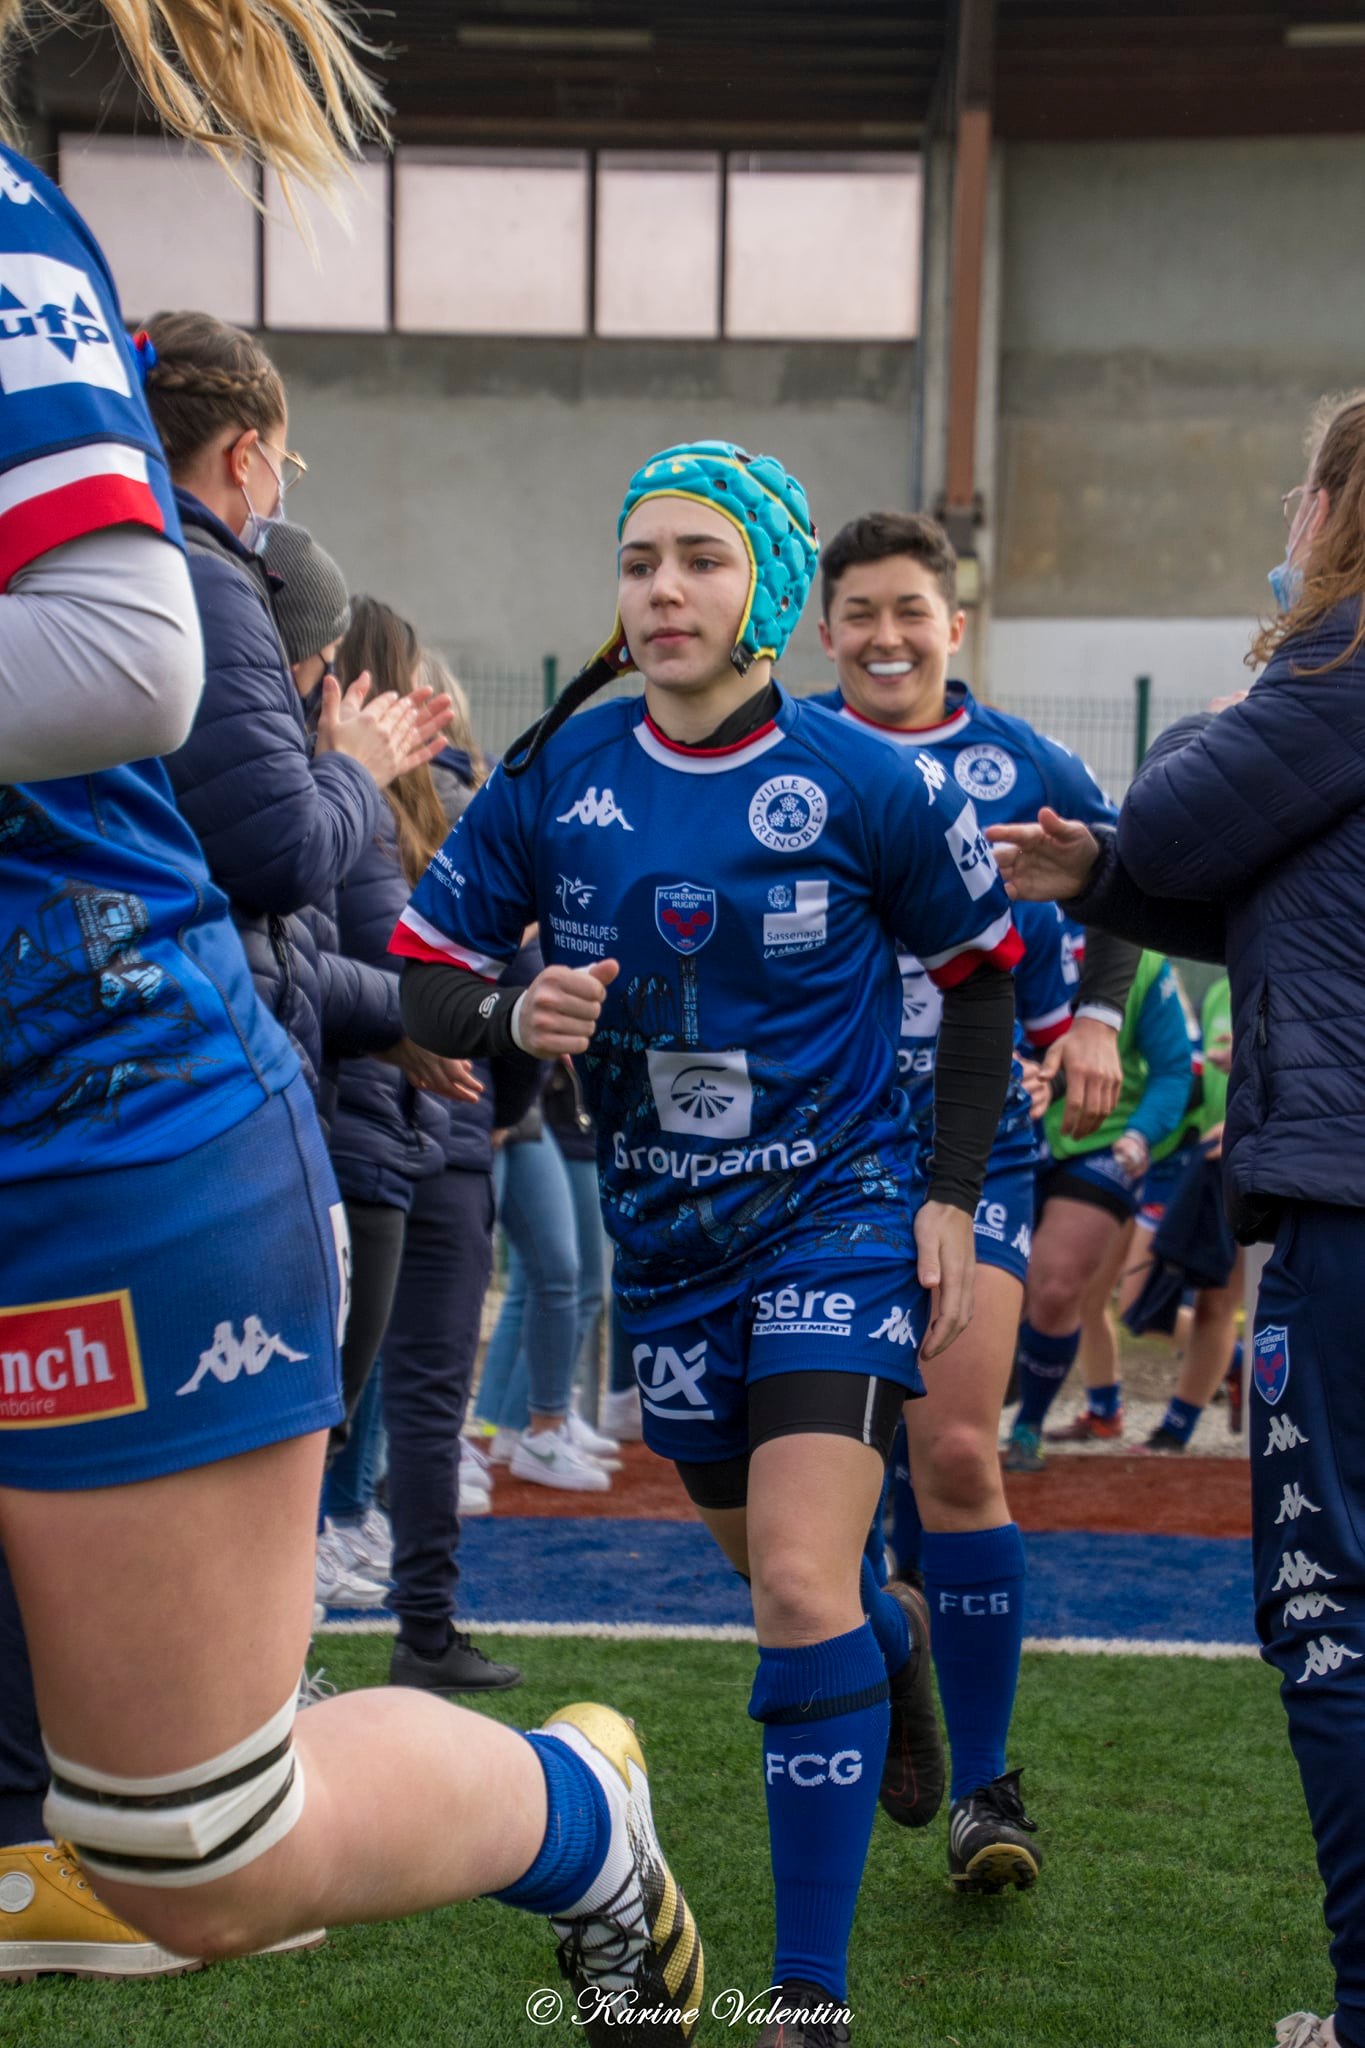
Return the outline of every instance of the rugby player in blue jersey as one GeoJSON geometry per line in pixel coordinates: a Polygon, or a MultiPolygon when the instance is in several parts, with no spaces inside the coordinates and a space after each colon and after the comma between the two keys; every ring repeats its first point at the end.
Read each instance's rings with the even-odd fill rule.
{"type": "MultiPolygon", "coordinates": [[[[925,1356],[928,1400],[905,1405],[910,1474],[922,1535],[918,1556],[901,1535],[900,1573],[922,1574],[951,1757],[949,1868],[954,1885],[979,1892],[1034,1883],[1042,1860],[1006,1752],[1023,1639],[1025,1562],[1022,1539],[1006,1503],[997,1448],[1003,1402],[1018,1336],[1033,1219],[1034,1143],[1027,1099],[1016,1081],[996,1134],[976,1222],[977,1303],[971,1327],[941,1364],[925,1356]]],[[[1080,760],[1021,720],[981,706],[948,669],[962,642],[966,616],[957,604],[955,552],[939,523],[921,515],[886,512],[855,519],[822,552],[822,645],[837,669],[839,687],[823,700],[848,724],[885,742],[912,783],[927,779],[970,796],[986,820],[1033,818],[1050,791],[1064,791],[1067,814],[1108,822],[1115,812],[1080,760]]],[[[1115,1043],[1136,950],[1109,939],[1088,949],[1072,1023],[1065,930],[1055,918],[1020,928],[1032,954],[1021,970],[1023,1028],[1045,1055],[1044,1075],[1065,1074],[1067,1129],[1089,1130],[1113,1106],[1121,1074],[1115,1043]]],[[[943,1784],[931,1735],[903,1761],[903,1777],[923,1793],[899,1818],[920,1826],[934,1816],[943,1784]]],[[[911,1097],[926,1143],[932,1132],[933,1014],[919,1026],[911,1097]]],[[[898,1517],[898,1533],[915,1520],[906,1504],[898,1517]]],[[[907,964],[907,1003],[916,985],[912,961],[907,964]]]]}
{"type": "MultiPolygon", "coordinates": [[[[603,1706],[573,1705],[528,1736],[409,1689],[354,1692],[317,1704],[295,1724],[297,1682],[311,1627],[315,1520],[327,1430],[340,1416],[338,1348],[346,1311],[344,1222],[323,1139],[289,1042],[255,997],[239,939],[156,758],[183,742],[203,681],[202,643],[169,479],[103,253],[59,189],[11,149],[0,147],[0,874],[0,1538],[19,1596],[52,1776],[44,1814],[52,1842],[1,1860],[0,1976],[55,1968],[133,1975],[260,1947],[333,1921],[384,1920],[482,1893],[550,1916],[589,2042],[611,2041],[627,2005],[634,2038],[677,2047],[693,2037],[702,1995],[701,1945],[654,1835],[643,1759],[630,1723],[603,1706]],[[82,1892],[79,1944],[44,1936],[44,1901],[82,1892]]],[[[329,8],[293,0],[288,19],[257,9],[243,39],[195,0],[119,0],[128,60],[169,123],[324,184],[358,146],[352,109],[375,116],[378,102],[329,8]]],[[[270,511],[281,436],[244,420],[224,441],[260,514],[270,511]]]]}
{"type": "Polygon", "coordinates": [[[904,1704],[913,1651],[904,1610],[859,1571],[902,1401],[922,1391],[918,1363],[960,1343],[972,1309],[972,1218],[1008,1082],[1018,941],[968,797],[949,777],[912,773],[874,737],[785,693],[771,677],[813,580],[817,547],[803,491],[775,460],[709,441],[665,451],[631,479],[619,525],[619,624],[597,658],[476,796],[417,890],[393,942],[405,954],[404,1015],[412,1035],[435,1050],[574,1055],[597,1126],[604,1218],[616,1245],[615,1286],[641,1389],[646,1441],[673,1461],[718,1544],[751,1586],[760,1657],[749,1712],[760,1724],[776,1898],[775,1984],[801,2020],[771,2023],[762,2042],[814,2048],[845,2040],[846,1950],[894,1713],[904,1704]],[[897,1066],[903,949],[912,947],[942,998],[934,1157],[926,1187],[897,1066]],[[520,997],[493,979],[534,919],[550,965],[520,997]],[[644,675],[644,695],[567,718],[567,712],[630,667],[644,675]]]}

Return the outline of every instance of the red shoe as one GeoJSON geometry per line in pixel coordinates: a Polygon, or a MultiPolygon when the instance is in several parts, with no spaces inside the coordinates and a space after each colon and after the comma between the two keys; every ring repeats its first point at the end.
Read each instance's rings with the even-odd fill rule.
{"type": "Polygon", "coordinates": [[[1052,1443],[1080,1443],[1102,1441],[1116,1441],[1122,1438],[1124,1427],[1124,1412],[1121,1406],[1113,1418],[1103,1418],[1086,1409],[1081,1411],[1070,1423],[1057,1429],[1045,1432],[1045,1440],[1052,1443]]]}

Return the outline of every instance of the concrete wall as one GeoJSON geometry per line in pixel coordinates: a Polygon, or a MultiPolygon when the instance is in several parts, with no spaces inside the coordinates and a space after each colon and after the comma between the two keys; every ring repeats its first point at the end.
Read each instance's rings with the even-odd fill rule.
{"type": "MultiPolygon", "coordinates": [[[[871,502],[904,503],[910,485],[914,348],[890,346],[485,341],[280,334],[268,338],[291,399],[290,443],[307,457],[310,472],[289,509],[335,553],[353,584],[390,600],[464,663],[537,668],[543,653],[555,653],[565,676],[607,636],[614,610],[614,529],[623,489],[633,469],[663,446],[697,436],[728,438],[779,455],[806,486],[825,533],[871,502]]],[[[786,668],[815,682],[825,673],[810,608],[786,668]]]]}
{"type": "Polygon", "coordinates": [[[1310,408],[1320,394],[1365,382],[1365,138],[1277,141],[1009,147],[1005,157],[995,608],[998,617],[1231,619],[1265,609],[1266,571],[1282,552],[1280,494],[1302,475],[1302,440],[1310,408]]]}

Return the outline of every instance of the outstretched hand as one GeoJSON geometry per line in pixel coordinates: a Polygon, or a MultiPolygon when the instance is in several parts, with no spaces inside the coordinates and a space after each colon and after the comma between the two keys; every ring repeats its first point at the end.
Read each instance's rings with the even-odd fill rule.
{"type": "Polygon", "coordinates": [[[1034,901],[1065,901],[1083,891],[1100,852],[1098,841],[1083,823],[1063,819],[1057,812],[1044,805],[1035,824],[989,826],[985,836],[991,844],[1009,896],[1034,901]]]}

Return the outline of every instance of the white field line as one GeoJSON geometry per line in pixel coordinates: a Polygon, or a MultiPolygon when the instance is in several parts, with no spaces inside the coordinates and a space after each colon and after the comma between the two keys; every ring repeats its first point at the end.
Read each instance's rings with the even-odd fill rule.
{"type": "MultiPolygon", "coordinates": [[[[609,1641],[691,1641],[753,1643],[756,1639],[751,1627],[740,1625],[699,1625],[481,1620],[467,1622],[475,1634],[531,1638],[579,1638],[609,1641]]],[[[1207,1660],[1252,1659],[1260,1655],[1254,1645],[1225,1642],[1171,1641],[1134,1638],[1063,1637],[1059,1638],[1026,1638],[1023,1647],[1026,1652],[1159,1658],[1193,1657],[1207,1660]]],[[[328,1619],[315,1633],[321,1635],[394,1635],[398,1626],[391,1617],[375,1616],[355,1619],[328,1619]]]]}

